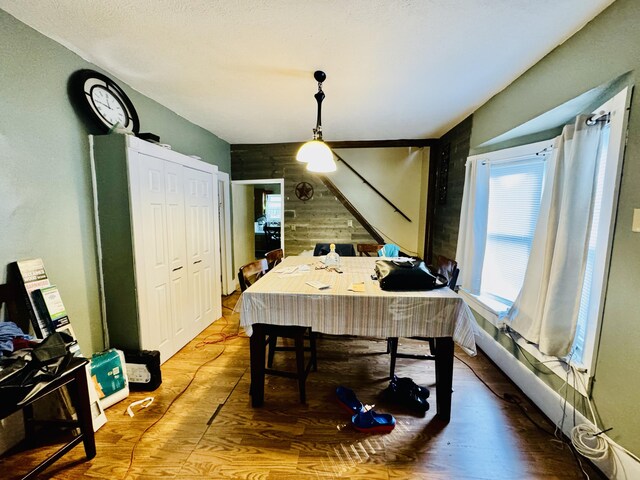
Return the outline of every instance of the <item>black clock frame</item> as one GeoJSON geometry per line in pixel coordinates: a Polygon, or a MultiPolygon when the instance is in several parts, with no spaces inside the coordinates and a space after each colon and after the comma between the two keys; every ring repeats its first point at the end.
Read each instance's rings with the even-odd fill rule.
{"type": "Polygon", "coordinates": [[[94,104],[91,92],[98,85],[113,95],[125,112],[126,124],[121,126],[125,130],[137,135],[140,129],[139,119],[133,104],[126,94],[118,84],[102,73],[88,69],[75,71],[70,78],[68,88],[69,97],[77,111],[87,122],[91,133],[102,134],[108,133],[113,126],[100,112],[94,104]]]}

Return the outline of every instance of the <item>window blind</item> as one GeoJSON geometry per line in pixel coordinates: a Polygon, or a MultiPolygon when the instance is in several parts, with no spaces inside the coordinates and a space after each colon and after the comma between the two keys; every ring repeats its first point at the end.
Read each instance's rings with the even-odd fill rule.
{"type": "Polygon", "coordinates": [[[488,214],[487,240],[483,267],[481,293],[494,297],[508,304],[513,303],[522,286],[539,211],[544,178],[545,164],[543,160],[535,158],[524,161],[505,161],[490,166],[490,180],[488,214]]]}

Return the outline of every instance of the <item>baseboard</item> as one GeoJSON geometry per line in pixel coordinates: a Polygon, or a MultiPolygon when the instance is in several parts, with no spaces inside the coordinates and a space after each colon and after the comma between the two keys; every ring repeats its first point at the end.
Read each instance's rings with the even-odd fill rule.
{"type": "MultiPolygon", "coordinates": [[[[478,328],[479,332],[476,337],[477,345],[524,393],[554,424],[558,425],[562,422],[564,400],[559,394],[540,379],[486,332],[482,328],[478,328]]],[[[609,460],[593,463],[609,478],[617,480],[626,480],[634,478],[640,478],[640,464],[620,446],[605,435],[615,453],[609,456],[609,460]]],[[[593,426],[591,421],[567,403],[564,415],[563,433],[570,438],[574,415],[578,424],[586,423],[593,426]]]]}

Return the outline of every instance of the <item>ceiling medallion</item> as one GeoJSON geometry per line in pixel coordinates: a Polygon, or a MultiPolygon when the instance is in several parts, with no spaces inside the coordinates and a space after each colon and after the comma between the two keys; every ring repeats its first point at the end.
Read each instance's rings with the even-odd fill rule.
{"type": "Polygon", "coordinates": [[[314,190],[312,185],[306,182],[301,182],[296,185],[295,190],[296,197],[302,201],[306,201],[310,200],[313,196],[314,190]]]}

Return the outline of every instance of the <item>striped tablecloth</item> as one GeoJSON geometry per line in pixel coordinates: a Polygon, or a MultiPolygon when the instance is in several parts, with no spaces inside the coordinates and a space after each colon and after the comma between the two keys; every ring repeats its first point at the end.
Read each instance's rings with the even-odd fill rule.
{"type": "Polygon", "coordinates": [[[448,288],[422,292],[389,292],[381,290],[377,280],[372,279],[376,258],[362,257],[341,257],[341,273],[315,268],[322,265],[320,257],[286,257],[283,262],[244,292],[238,305],[241,315],[241,323],[248,335],[252,334],[252,323],[311,326],[316,332],[385,338],[390,337],[450,337],[471,356],[476,354],[475,335],[476,322],[468,306],[460,296],[448,288]],[[308,281],[317,281],[330,285],[329,289],[319,290],[305,283],[308,281]],[[350,286],[363,283],[364,292],[349,291],[350,286]],[[286,274],[295,267],[295,271],[286,274]]]}

